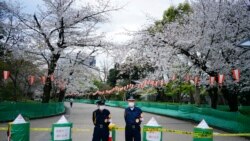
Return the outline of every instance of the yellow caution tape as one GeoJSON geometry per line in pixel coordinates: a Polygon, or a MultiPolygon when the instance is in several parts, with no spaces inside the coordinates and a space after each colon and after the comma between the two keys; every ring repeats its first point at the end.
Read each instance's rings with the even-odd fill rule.
{"type": "Polygon", "coordinates": [[[31,131],[41,131],[50,132],[51,130],[51,128],[30,128],[31,131]]]}
{"type": "Polygon", "coordinates": [[[125,130],[125,128],[123,127],[116,127],[113,129],[118,130],[125,130]]]}
{"type": "MultiPolygon", "coordinates": [[[[47,132],[51,132],[51,128],[30,128],[30,131],[37,131],[41,132],[42,131],[47,132]]],[[[90,129],[86,129],[72,128],[72,131],[75,132],[90,132],[91,130],[90,129]]],[[[6,127],[0,127],[0,131],[6,131],[9,129],[6,127]]]]}
{"type": "MultiPolygon", "coordinates": [[[[197,133],[190,132],[186,131],[178,130],[174,130],[163,128],[143,128],[143,131],[152,132],[163,132],[179,134],[186,135],[193,135],[193,137],[198,138],[212,138],[212,136],[250,136],[250,133],[230,133],[226,134],[216,133],[211,134],[197,133]]],[[[47,132],[51,132],[51,128],[30,128],[31,131],[35,131],[42,132],[40,131],[47,132]]],[[[92,130],[87,128],[83,129],[79,128],[72,128],[72,131],[75,132],[91,132],[92,130]]],[[[115,126],[117,127],[112,128],[118,131],[121,130],[125,130],[125,128],[123,127],[119,127],[115,126]]],[[[6,127],[0,127],[0,131],[6,131],[9,129],[6,127]]]]}
{"type": "Polygon", "coordinates": [[[234,133],[226,134],[214,133],[213,136],[250,136],[250,133],[234,133]]]}
{"type": "Polygon", "coordinates": [[[90,129],[82,129],[76,128],[72,128],[72,131],[75,132],[89,132],[93,130],[90,129]]]}
{"type": "Polygon", "coordinates": [[[0,127],[0,131],[7,131],[9,129],[6,127],[0,127]]]}

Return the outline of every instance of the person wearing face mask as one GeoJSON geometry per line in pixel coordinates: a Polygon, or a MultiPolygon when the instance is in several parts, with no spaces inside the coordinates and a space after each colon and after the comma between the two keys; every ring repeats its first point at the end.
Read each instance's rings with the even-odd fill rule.
{"type": "Polygon", "coordinates": [[[109,135],[109,129],[108,127],[111,121],[111,117],[110,112],[109,110],[105,109],[105,102],[102,100],[98,101],[97,100],[97,105],[98,109],[93,112],[92,121],[93,119],[93,124],[95,125],[94,130],[92,141],[108,141],[109,135]]]}
{"type": "Polygon", "coordinates": [[[125,141],[141,141],[141,130],[140,125],[143,120],[142,110],[138,107],[135,106],[135,100],[132,95],[127,99],[128,103],[128,107],[125,110],[124,116],[126,124],[125,129],[125,141]]]}

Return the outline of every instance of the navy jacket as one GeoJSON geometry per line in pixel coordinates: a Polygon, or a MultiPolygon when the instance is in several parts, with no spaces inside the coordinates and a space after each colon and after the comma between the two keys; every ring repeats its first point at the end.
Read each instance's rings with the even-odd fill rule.
{"type": "Polygon", "coordinates": [[[141,124],[142,112],[140,108],[136,107],[135,106],[133,110],[132,111],[130,107],[129,107],[125,109],[124,117],[125,119],[126,125],[139,125],[141,124]]]}

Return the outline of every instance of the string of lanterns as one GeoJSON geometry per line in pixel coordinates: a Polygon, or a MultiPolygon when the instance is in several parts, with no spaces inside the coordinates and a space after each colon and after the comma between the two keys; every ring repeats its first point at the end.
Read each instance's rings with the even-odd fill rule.
{"type": "MultiPolygon", "coordinates": [[[[44,76],[40,76],[39,78],[42,85],[43,83],[43,86],[46,82],[46,79],[49,78],[51,78],[49,79],[53,82],[55,79],[53,74],[51,75],[47,76],[49,77],[44,76]]],[[[33,85],[35,83],[36,79],[37,78],[33,75],[29,75],[28,77],[28,81],[29,85],[33,85]]],[[[10,77],[11,74],[10,71],[3,71],[3,79],[6,80],[10,77]]]]}
{"type": "MultiPolygon", "coordinates": [[[[163,87],[163,85],[169,83],[162,80],[156,80],[158,81],[150,80],[145,80],[140,84],[135,84],[137,85],[131,84],[129,84],[125,86],[121,87],[115,86],[117,87],[112,88],[111,90],[97,91],[94,93],[92,94],[94,95],[101,94],[99,95],[107,94],[111,94],[115,92],[119,92],[128,90],[132,88],[135,88],[142,89],[146,86],[158,87],[159,86],[163,87]]],[[[200,77],[195,75],[193,79],[191,79],[191,77],[188,73],[184,78],[186,82],[193,80],[195,85],[195,86],[199,85],[200,81],[200,77]]],[[[231,72],[233,73],[233,77],[235,81],[235,82],[239,82],[240,78],[240,71],[239,69],[235,69],[231,72]]],[[[225,79],[225,75],[223,74],[218,74],[218,84],[221,85],[224,83],[225,79]]],[[[209,76],[209,82],[210,86],[211,86],[215,85],[216,77],[214,76],[209,76]]],[[[177,75],[175,74],[174,74],[171,79],[173,81],[177,79],[177,75]]]]}
{"type": "MultiPolygon", "coordinates": [[[[137,85],[131,84],[129,84],[125,86],[121,87],[116,86],[110,90],[100,91],[96,91],[93,95],[99,94],[103,95],[104,94],[111,94],[114,92],[119,92],[128,90],[132,88],[136,88],[143,89],[146,85],[156,87],[160,86],[163,87],[165,83],[166,84],[169,83],[162,80],[145,80],[140,84],[135,84],[137,85]]],[[[188,82],[191,80],[193,80],[195,85],[199,85],[200,81],[200,80],[199,76],[195,76],[194,79],[191,79],[191,77],[188,73],[185,77],[185,81],[188,82]]],[[[235,69],[233,70],[232,71],[233,77],[235,81],[235,82],[239,82],[240,78],[240,71],[239,69],[235,69]]],[[[54,75],[53,74],[47,77],[45,76],[41,76],[40,79],[41,84],[45,85],[46,81],[47,78],[49,77],[52,82],[55,81],[54,75]]],[[[33,85],[35,83],[36,77],[33,75],[29,75],[28,77],[28,81],[29,85],[33,85]]],[[[218,84],[221,85],[223,84],[225,79],[225,75],[223,74],[218,74],[218,84]]],[[[10,71],[3,70],[3,79],[6,80],[11,76],[10,71]]],[[[214,76],[209,76],[209,82],[211,86],[215,85],[216,77],[214,76]]],[[[60,89],[64,89],[66,84],[65,83],[64,81],[57,81],[58,84],[60,89]]],[[[173,81],[177,79],[177,75],[175,74],[174,73],[171,80],[173,81]]]]}

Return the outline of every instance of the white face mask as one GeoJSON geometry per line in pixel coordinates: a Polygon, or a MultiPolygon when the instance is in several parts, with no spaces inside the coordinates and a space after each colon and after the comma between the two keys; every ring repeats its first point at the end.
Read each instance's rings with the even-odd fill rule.
{"type": "Polygon", "coordinates": [[[105,109],[105,106],[104,105],[100,105],[99,108],[99,110],[103,111],[101,110],[105,109]]]}
{"type": "Polygon", "coordinates": [[[133,106],[134,108],[135,103],[133,102],[128,102],[128,106],[132,108],[133,106]]]}

